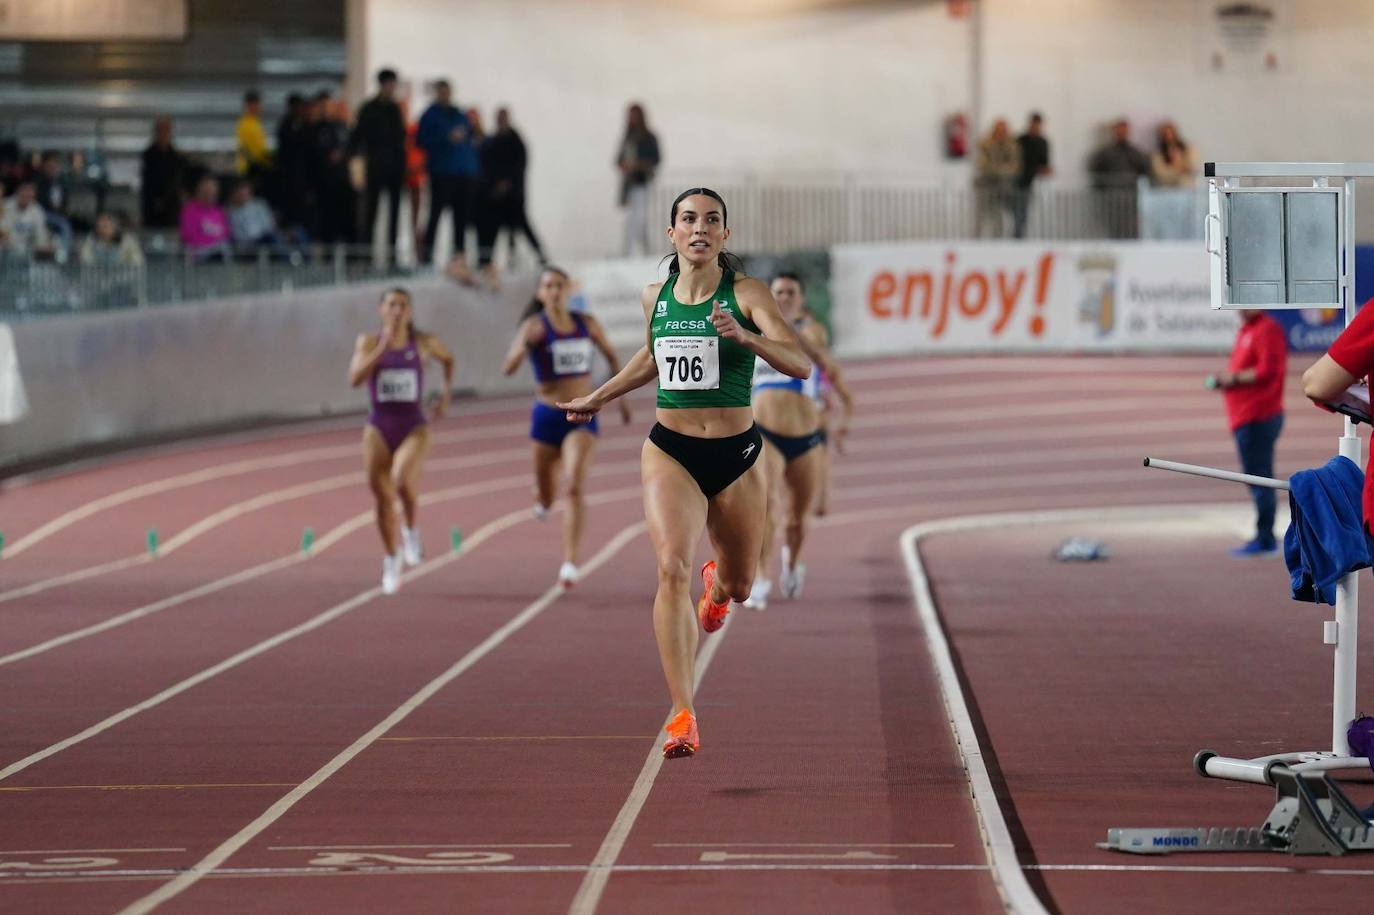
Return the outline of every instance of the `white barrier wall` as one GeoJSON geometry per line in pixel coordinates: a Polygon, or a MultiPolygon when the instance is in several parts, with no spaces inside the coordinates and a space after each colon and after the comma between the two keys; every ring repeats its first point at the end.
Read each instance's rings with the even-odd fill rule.
{"type": "MultiPolygon", "coordinates": [[[[376,308],[381,292],[394,284],[369,284],[338,289],[302,291],[290,296],[264,296],[27,322],[12,327],[19,377],[28,396],[28,414],[0,428],[0,466],[78,447],[211,428],[263,418],[304,418],[366,409],[366,389],[348,387],[346,371],[357,334],[380,326],[376,308]]],[[[414,295],[416,325],[439,335],[456,354],[458,388],[487,393],[530,390],[528,370],[508,379],[500,374],[500,363],[516,325],[516,315],[530,299],[533,278],[509,277],[502,295],[483,294],[438,279],[405,284],[414,295]]],[[[435,365],[426,376],[426,388],[435,390],[441,377],[435,365]]]]}
{"type": "Polygon", "coordinates": [[[839,246],[832,250],[832,317],[838,353],[851,357],[907,353],[1077,351],[1226,351],[1233,341],[1238,320],[1232,312],[1214,312],[1209,307],[1207,255],[1198,243],[1077,243],[971,242],[839,246]]]}

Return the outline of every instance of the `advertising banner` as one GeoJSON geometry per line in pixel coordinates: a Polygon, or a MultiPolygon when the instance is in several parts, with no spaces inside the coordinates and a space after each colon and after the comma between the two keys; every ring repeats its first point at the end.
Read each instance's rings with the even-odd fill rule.
{"type": "Polygon", "coordinates": [[[919,352],[1150,351],[1224,351],[1232,344],[1238,320],[1234,313],[1210,310],[1206,252],[1197,242],[970,242],[838,246],[832,250],[832,294],[836,346],[841,355],[860,356],[919,352]]]}

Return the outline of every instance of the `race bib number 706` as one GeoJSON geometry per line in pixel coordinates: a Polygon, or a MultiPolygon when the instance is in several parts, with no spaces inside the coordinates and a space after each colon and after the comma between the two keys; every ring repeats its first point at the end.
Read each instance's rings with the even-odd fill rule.
{"type": "Polygon", "coordinates": [[[654,340],[654,355],[658,371],[659,389],[670,391],[703,390],[715,390],[720,387],[719,337],[659,337],[654,340]]]}

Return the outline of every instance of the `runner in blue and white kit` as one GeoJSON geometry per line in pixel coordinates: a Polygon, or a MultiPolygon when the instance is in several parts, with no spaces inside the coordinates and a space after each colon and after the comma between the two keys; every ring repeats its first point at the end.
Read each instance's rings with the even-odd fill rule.
{"type": "MultiPolygon", "coordinates": [[[[556,404],[583,396],[592,390],[591,372],[594,353],[599,350],[607,360],[612,375],[620,370],[618,357],[598,321],[589,314],[570,311],[568,302],[571,283],[565,271],[549,266],[542,273],[535,293],[502,365],[505,375],[513,374],[528,355],[538,386],[532,410],[530,433],[535,474],[535,516],[544,519],[554,501],[560,460],[567,459],[563,466],[567,482],[563,560],[558,576],[564,587],[571,587],[578,579],[577,558],[585,522],[584,482],[599,429],[594,416],[590,423],[573,424],[556,404]]],[[[632,419],[628,405],[622,400],[619,407],[625,423],[632,419]]]]}
{"type": "MultiPolygon", "coordinates": [[[[833,381],[839,372],[828,352],[828,337],[823,326],[806,312],[803,283],[795,274],[782,273],[772,282],[771,291],[784,318],[791,322],[814,366],[809,378],[797,379],[778,372],[766,363],[756,362],[753,380],[753,407],[756,422],[765,442],[764,457],[769,485],[768,516],[757,578],[745,606],[760,610],[766,607],[772,583],[768,575],[771,565],[771,550],[776,528],[783,526],[779,588],[785,598],[799,597],[804,583],[805,566],[800,560],[808,518],[821,487],[825,465],[826,435],[820,402],[819,379],[823,369],[833,381]]],[[[845,411],[836,435],[843,436],[852,406],[845,389],[845,411]]]]}

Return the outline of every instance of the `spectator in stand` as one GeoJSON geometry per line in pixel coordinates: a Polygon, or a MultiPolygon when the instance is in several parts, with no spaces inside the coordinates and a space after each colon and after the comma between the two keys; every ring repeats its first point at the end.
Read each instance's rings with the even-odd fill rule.
{"type": "Polygon", "coordinates": [[[1192,188],[1197,174],[1197,166],[1192,148],[1179,136],[1174,123],[1165,121],[1158,129],[1157,149],[1151,155],[1151,176],[1155,186],[1173,188],[1192,188]]]}
{"type": "Polygon", "coordinates": [[[417,140],[418,124],[410,119],[407,107],[403,105],[403,111],[406,117],[406,162],[405,185],[410,203],[411,228],[417,251],[422,250],[426,237],[422,221],[422,211],[427,185],[427,167],[425,151],[419,147],[417,140]]]}
{"type": "Polygon", "coordinates": [[[0,198],[6,193],[10,193],[23,177],[24,166],[18,141],[14,139],[0,140],[0,198]]]}
{"type": "Polygon", "coordinates": [[[142,223],[144,228],[160,229],[177,227],[187,178],[191,163],[172,145],[172,120],[163,116],[155,122],[153,139],[142,155],[141,181],[142,223]]]}
{"type": "Polygon", "coordinates": [[[380,196],[385,191],[388,196],[387,236],[389,253],[394,257],[398,228],[400,197],[405,171],[405,122],[396,97],[398,82],[396,71],[388,68],[378,72],[378,94],[360,106],[350,142],[350,154],[363,156],[365,164],[365,184],[366,200],[363,231],[365,242],[372,243],[380,196]]]}
{"type": "Polygon", "coordinates": [[[341,243],[352,244],[355,240],[356,202],[348,171],[348,126],[336,111],[331,94],[328,90],[321,90],[312,101],[316,111],[312,120],[313,162],[311,173],[316,203],[317,224],[311,233],[312,237],[327,244],[341,243]]]}
{"type": "Polygon", "coordinates": [[[207,174],[198,179],[194,196],[185,203],[182,209],[180,221],[180,236],[183,247],[195,260],[203,260],[218,255],[228,255],[230,251],[230,229],[225,212],[220,206],[218,197],[219,189],[218,181],[211,175],[207,174]]]}
{"type": "Polygon", "coordinates": [[[1129,141],[1129,123],[1124,117],[1112,122],[1110,140],[1092,154],[1089,165],[1093,187],[1104,223],[1111,238],[1128,238],[1137,236],[1136,187],[1139,178],[1150,174],[1149,158],[1129,141]]]}
{"type": "Polygon", "coordinates": [[[990,237],[998,238],[1006,236],[1006,216],[1013,211],[1017,180],[1021,169],[1020,146],[1011,135],[1006,120],[999,118],[978,144],[975,183],[977,191],[977,217],[976,236],[984,237],[984,225],[991,224],[990,237]]]}
{"type": "Polygon", "coordinates": [[[444,210],[449,208],[452,214],[454,262],[465,261],[466,233],[468,225],[473,222],[473,204],[479,169],[475,134],[468,116],[453,103],[450,82],[440,79],[434,85],[434,100],[420,118],[417,134],[417,144],[425,153],[430,191],[429,213],[426,225],[422,262],[431,262],[438,226],[444,210]]]}
{"type": "Polygon", "coordinates": [[[315,223],[315,188],[312,111],[313,106],[299,93],[290,93],[287,102],[287,109],[278,125],[278,152],[276,158],[275,178],[281,185],[275,202],[288,226],[304,229],[315,223]]]}
{"type": "Polygon", "coordinates": [[[479,109],[475,107],[470,107],[465,112],[468,119],[472,135],[472,141],[475,148],[479,148],[482,143],[487,139],[487,135],[481,113],[479,109]]]}
{"type": "Polygon", "coordinates": [[[622,251],[625,256],[649,252],[648,229],[649,186],[661,161],[661,150],[656,136],[648,127],[646,114],[642,104],[634,103],[627,108],[626,130],[616,155],[616,163],[621,175],[620,206],[626,210],[622,251]]]}
{"type": "Polygon", "coordinates": [[[259,92],[253,90],[245,93],[242,113],[236,125],[236,163],[238,175],[259,181],[271,168],[272,160],[261,118],[261,102],[259,92]]]}
{"type": "MultiPolygon", "coordinates": [[[[1283,398],[1287,358],[1287,343],[1284,329],[1262,310],[1244,309],[1237,312],[1242,322],[1225,371],[1213,376],[1207,384],[1223,392],[1229,424],[1235,439],[1243,473],[1273,478],[1275,446],[1283,425],[1283,398]]],[[[1273,555],[1279,551],[1274,529],[1276,510],[1275,489],[1250,486],[1257,513],[1256,536],[1245,544],[1230,551],[1232,557],[1243,558],[1273,555]]]]}
{"type": "Polygon", "coordinates": [[[255,196],[251,182],[244,180],[237,183],[231,191],[227,214],[229,220],[231,240],[235,249],[241,252],[251,251],[261,247],[267,247],[278,253],[287,254],[287,240],[279,229],[271,209],[263,200],[255,196]]]}
{"type": "Polygon", "coordinates": [[[53,251],[52,240],[47,225],[46,214],[37,201],[37,188],[33,181],[23,181],[17,187],[14,196],[6,205],[0,220],[0,232],[3,232],[7,251],[20,255],[47,254],[53,251]]]}
{"type": "Polygon", "coordinates": [[[70,252],[73,248],[73,225],[68,213],[70,194],[68,177],[64,172],[60,155],[53,150],[43,154],[36,181],[38,201],[43,208],[49,230],[59,238],[62,252],[70,252]]]}
{"type": "Polygon", "coordinates": [[[484,208],[492,230],[491,247],[495,249],[497,236],[502,229],[509,233],[509,246],[512,263],[514,263],[518,233],[523,233],[542,265],[547,262],[539,240],[529,223],[526,213],[525,190],[525,174],[527,166],[527,150],[520,135],[511,124],[508,108],[502,107],[496,111],[496,131],[480,148],[481,168],[487,192],[484,208]]]}
{"type": "Polygon", "coordinates": [[[1020,165],[1015,196],[1013,234],[1016,239],[1024,238],[1033,191],[1034,182],[1038,178],[1048,177],[1052,172],[1049,142],[1043,135],[1043,118],[1039,112],[1031,112],[1025,132],[1017,138],[1020,154],[1020,165]]]}
{"type": "Polygon", "coordinates": [[[103,267],[124,266],[131,267],[141,266],[145,261],[135,233],[124,232],[116,218],[111,212],[103,211],[97,215],[92,232],[86,239],[80,250],[79,257],[81,265],[103,267]]]}

